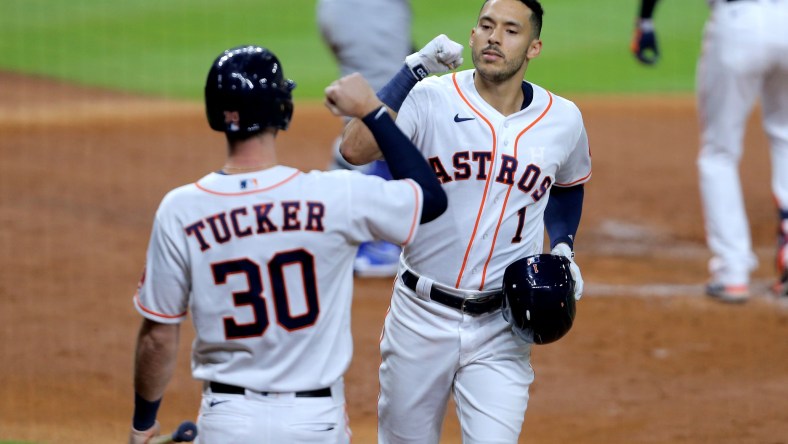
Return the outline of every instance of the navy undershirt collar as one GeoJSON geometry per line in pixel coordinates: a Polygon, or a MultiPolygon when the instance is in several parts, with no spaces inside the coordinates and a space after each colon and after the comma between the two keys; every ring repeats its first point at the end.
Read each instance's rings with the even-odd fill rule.
{"type": "Polygon", "coordinates": [[[533,100],[533,86],[529,83],[523,80],[522,85],[522,89],[524,97],[521,107],[521,110],[526,109],[530,105],[533,100]]]}

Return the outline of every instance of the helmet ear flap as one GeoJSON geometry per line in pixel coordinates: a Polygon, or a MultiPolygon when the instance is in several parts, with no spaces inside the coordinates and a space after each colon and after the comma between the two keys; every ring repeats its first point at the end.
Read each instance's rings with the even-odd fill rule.
{"type": "Polygon", "coordinates": [[[502,312],[505,318],[511,325],[514,332],[524,341],[539,344],[547,344],[562,338],[572,327],[576,312],[575,300],[573,295],[575,282],[571,276],[569,260],[565,257],[548,254],[542,254],[519,259],[508,266],[504,273],[503,286],[504,299],[502,312]]]}

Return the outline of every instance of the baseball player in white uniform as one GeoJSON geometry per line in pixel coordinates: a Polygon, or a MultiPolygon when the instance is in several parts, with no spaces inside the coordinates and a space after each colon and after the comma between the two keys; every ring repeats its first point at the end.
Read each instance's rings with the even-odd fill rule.
{"type": "MultiPolygon", "coordinates": [[[[378,95],[397,115],[397,124],[422,152],[450,198],[446,214],[423,226],[404,251],[381,341],[379,416],[379,443],[438,443],[449,396],[454,397],[465,443],[517,443],[534,375],[530,362],[530,344],[515,335],[501,313],[501,288],[504,269],[516,259],[543,252],[543,236],[547,227],[553,253],[570,258],[583,202],[583,185],[591,176],[590,150],[580,110],[571,102],[523,79],[528,63],[540,54],[542,6],[535,0],[487,0],[469,37],[475,69],[437,77],[425,76],[460,66],[462,47],[441,34],[420,51],[407,57],[405,66],[378,95]]],[[[341,151],[352,163],[363,163],[380,155],[364,127],[355,120],[348,125],[341,151]]],[[[576,264],[572,261],[572,273],[576,283],[575,299],[582,294],[583,281],[576,264]]]]}
{"type": "Polygon", "coordinates": [[[196,332],[192,353],[192,374],[205,385],[197,426],[201,443],[349,443],[350,437],[344,402],[343,377],[351,359],[353,345],[349,322],[353,283],[353,261],[359,243],[377,238],[408,245],[417,234],[419,225],[440,215],[446,209],[446,195],[421,155],[394,123],[366,81],[358,73],[341,79],[326,89],[327,105],[334,114],[362,118],[388,153],[397,153],[391,165],[393,181],[346,170],[308,173],[275,163],[276,131],[287,128],[292,114],[292,81],[285,79],[279,60],[266,48],[245,45],[223,52],[212,65],[205,87],[207,116],[212,129],[227,133],[228,155],[224,168],[166,194],[156,214],[147,254],[145,272],[133,301],[143,318],[137,345],[134,384],[136,396],[130,444],[146,443],[158,433],[157,410],[175,363],[179,326],[190,313],[196,332]]]}
{"type": "MultiPolygon", "coordinates": [[[[317,0],[317,21],[324,41],[335,57],[342,77],[358,71],[376,91],[382,87],[400,69],[402,60],[413,51],[411,35],[412,13],[409,0],[317,0]]],[[[401,246],[382,240],[362,243],[353,266],[357,277],[390,277],[396,275],[401,246]]],[[[346,162],[339,153],[340,135],[333,143],[330,168],[358,169],[366,174],[372,174],[389,179],[390,175],[385,161],[380,160],[361,166],[355,166],[346,162]]]]}
{"type": "MultiPolygon", "coordinates": [[[[761,100],[764,128],[770,140],[771,154],[771,185],[778,211],[777,282],[774,287],[777,295],[788,296],[788,151],[788,0],[715,0],[710,2],[711,13],[705,26],[702,51],[697,67],[696,84],[701,128],[701,143],[698,164],[707,242],[713,256],[709,262],[710,278],[705,293],[721,301],[737,303],[746,301],[750,294],[750,274],[759,264],[753,251],[738,170],[747,120],[757,100],[761,100]]],[[[654,64],[659,56],[652,18],[657,0],[642,0],[638,23],[632,45],[635,54],[643,63],[654,64]]]]}

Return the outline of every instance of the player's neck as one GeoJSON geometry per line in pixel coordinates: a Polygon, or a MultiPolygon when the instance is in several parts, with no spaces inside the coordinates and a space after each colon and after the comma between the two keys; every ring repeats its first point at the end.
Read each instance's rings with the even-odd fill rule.
{"type": "Polygon", "coordinates": [[[255,137],[241,141],[234,142],[229,149],[229,154],[227,159],[221,171],[228,174],[239,174],[263,170],[276,165],[277,161],[275,153],[274,140],[274,136],[267,137],[264,135],[259,137],[255,137]]]}
{"type": "Polygon", "coordinates": [[[228,162],[222,167],[221,172],[228,175],[237,174],[241,174],[264,170],[276,165],[276,162],[267,162],[255,163],[257,164],[242,162],[244,163],[236,162],[232,163],[229,159],[228,162]]]}
{"type": "Polygon", "coordinates": [[[506,116],[513,114],[521,110],[523,100],[522,83],[522,77],[517,75],[501,83],[496,83],[485,80],[479,75],[474,75],[474,83],[477,91],[483,100],[503,115],[506,116]]]}

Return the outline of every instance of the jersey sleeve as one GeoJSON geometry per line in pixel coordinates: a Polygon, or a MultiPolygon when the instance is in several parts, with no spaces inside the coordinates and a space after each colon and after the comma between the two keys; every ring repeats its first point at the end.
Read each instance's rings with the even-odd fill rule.
{"type": "Polygon", "coordinates": [[[405,100],[397,115],[396,124],[407,137],[412,140],[416,140],[419,121],[423,115],[428,115],[429,111],[422,107],[429,107],[431,102],[428,98],[428,90],[427,85],[431,79],[429,78],[418,83],[409,94],[405,100]]]}
{"type": "Polygon", "coordinates": [[[351,199],[351,236],[356,243],[379,239],[385,240],[400,245],[406,245],[415,237],[421,217],[423,201],[422,189],[412,179],[387,181],[379,177],[360,174],[353,174],[350,183],[351,191],[349,195],[351,199]]]}
{"type": "Polygon", "coordinates": [[[143,316],[151,320],[162,323],[180,323],[186,318],[190,288],[190,273],[186,256],[186,245],[181,230],[177,226],[177,222],[160,210],[155,219],[147,252],[145,269],[134,298],[135,307],[143,316]]]}
{"type": "Polygon", "coordinates": [[[566,187],[582,184],[588,181],[591,176],[591,153],[587,133],[579,111],[576,107],[577,120],[576,141],[566,160],[557,171],[555,186],[566,187]]]}

